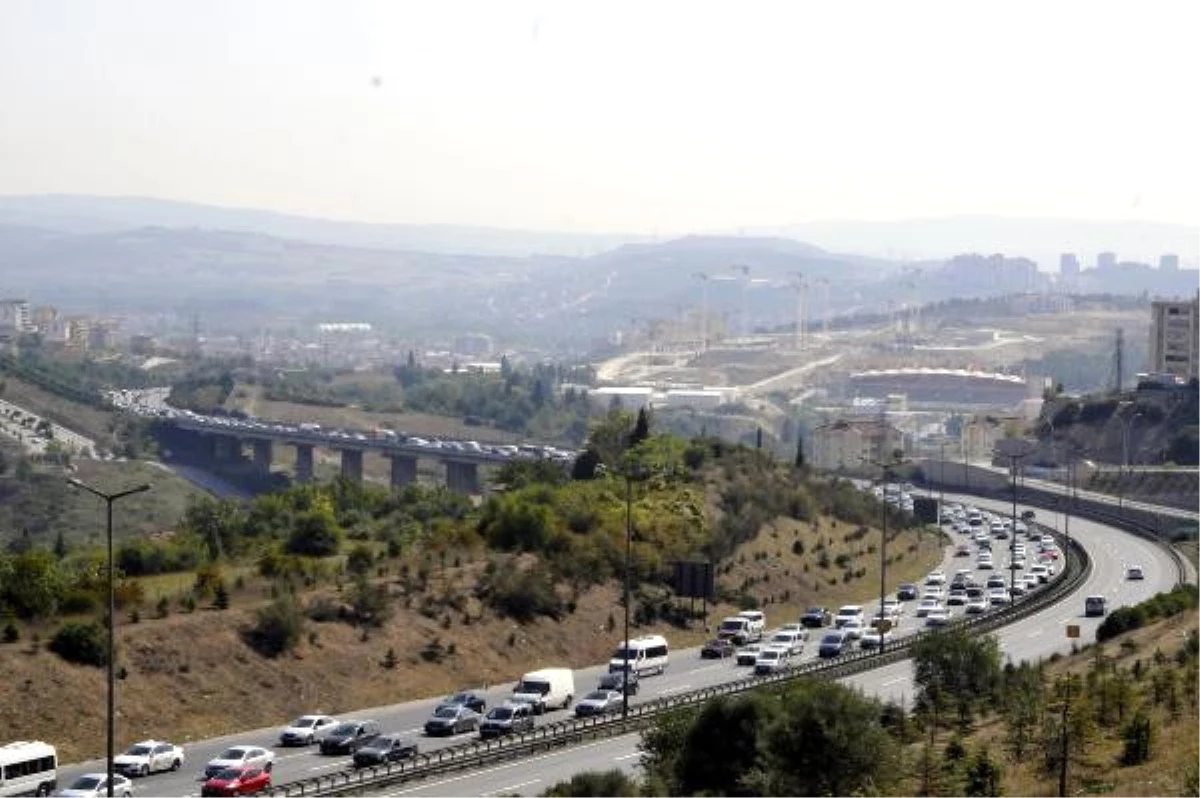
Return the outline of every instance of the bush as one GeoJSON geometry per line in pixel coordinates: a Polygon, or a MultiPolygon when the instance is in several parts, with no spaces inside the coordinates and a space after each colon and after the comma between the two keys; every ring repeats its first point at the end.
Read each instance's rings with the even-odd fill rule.
{"type": "Polygon", "coordinates": [[[1125,632],[1140,628],[1145,625],[1161,618],[1168,618],[1196,607],[1198,602],[1198,596],[1194,586],[1180,585],[1168,592],[1161,592],[1138,604],[1128,607],[1122,607],[1112,611],[1097,628],[1096,637],[1097,642],[1103,642],[1125,632]]]}
{"type": "Polygon", "coordinates": [[[56,632],[49,645],[50,650],[69,662],[100,667],[106,666],[109,660],[106,636],[103,628],[97,623],[78,623],[68,622],[56,632]]]}
{"type": "Polygon", "coordinates": [[[526,570],[519,570],[514,567],[499,568],[489,574],[485,574],[476,586],[475,593],[480,600],[500,614],[511,618],[520,623],[525,623],[543,615],[559,620],[564,614],[563,604],[556,591],[553,579],[548,571],[539,564],[526,570]]]}
{"type": "Polygon", "coordinates": [[[300,642],[304,634],[305,618],[294,598],[285,595],[267,606],[257,611],[255,624],[243,632],[247,644],[264,656],[275,657],[292,649],[300,642]]]}
{"type": "Polygon", "coordinates": [[[2,641],[5,643],[13,643],[18,641],[20,637],[20,633],[15,624],[10,621],[5,626],[3,630],[2,641]]]}
{"type": "Polygon", "coordinates": [[[359,543],[351,550],[347,556],[346,565],[347,569],[351,574],[358,575],[366,574],[370,569],[374,561],[374,556],[370,547],[365,544],[359,543]]]}

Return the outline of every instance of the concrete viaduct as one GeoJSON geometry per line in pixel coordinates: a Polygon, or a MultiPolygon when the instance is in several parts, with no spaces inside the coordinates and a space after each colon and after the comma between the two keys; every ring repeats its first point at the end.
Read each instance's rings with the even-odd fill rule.
{"type": "Polygon", "coordinates": [[[249,444],[253,447],[252,464],[262,474],[270,473],[275,445],[294,446],[296,453],[294,478],[300,482],[311,482],[314,477],[314,450],[319,447],[340,452],[341,477],[361,483],[363,475],[363,460],[365,453],[374,452],[391,460],[391,485],[398,489],[417,480],[417,459],[432,459],[444,462],[447,488],[465,494],[477,494],[481,492],[478,470],[480,465],[499,465],[521,458],[487,451],[469,451],[427,446],[418,446],[395,440],[351,436],[344,433],[300,430],[280,431],[260,425],[252,428],[232,427],[210,418],[174,418],[171,422],[180,429],[200,434],[210,455],[215,462],[230,462],[241,458],[244,445],[249,444]]]}

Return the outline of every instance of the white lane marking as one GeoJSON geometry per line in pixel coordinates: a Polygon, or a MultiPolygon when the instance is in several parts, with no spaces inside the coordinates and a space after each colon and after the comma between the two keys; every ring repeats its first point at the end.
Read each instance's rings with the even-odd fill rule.
{"type": "Polygon", "coordinates": [[[881,683],[881,686],[884,687],[906,681],[906,677],[898,677],[881,683]]]}
{"type": "Polygon", "coordinates": [[[337,768],[350,769],[350,766],[344,762],[335,762],[322,765],[314,766],[307,769],[310,771],[327,770],[337,768]]]}
{"type": "Polygon", "coordinates": [[[1032,638],[1039,636],[1043,633],[1043,629],[1036,629],[1028,634],[1027,637],[1032,638]]]}
{"type": "Polygon", "coordinates": [[[613,762],[618,762],[637,757],[641,756],[641,752],[636,752],[634,753],[628,754],[616,757],[614,757],[613,762]]]}
{"type": "Polygon", "coordinates": [[[662,690],[661,693],[664,694],[675,692],[683,690],[691,689],[691,684],[683,684],[680,685],[668,687],[662,690]]]}
{"type": "Polygon", "coordinates": [[[497,795],[510,792],[518,789],[522,787],[537,783],[541,781],[540,779],[535,779],[501,788],[500,788],[490,793],[486,793],[483,795],[497,795]]]}
{"type": "MultiPolygon", "coordinates": [[[[409,789],[396,792],[389,795],[402,795],[444,785],[487,774],[517,767],[527,767],[530,763],[547,758],[559,756],[562,751],[556,751],[541,755],[527,758],[486,769],[474,771],[466,774],[435,782],[427,782],[409,789]]],[[[571,751],[579,751],[625,739],[640,738],[640,731],[636,734],[632,734],[621,737],[610,738],[590,743],[572,747],[571,751]]]]}

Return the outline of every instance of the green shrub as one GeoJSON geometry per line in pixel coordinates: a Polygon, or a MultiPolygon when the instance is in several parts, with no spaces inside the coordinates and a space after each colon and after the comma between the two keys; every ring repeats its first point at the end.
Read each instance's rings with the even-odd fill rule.
{"type": "Polygon", "coordinates": [[[243,636],[246,643],[261,654],[268,657],[274,657],[293,649],[304,636],[305,617],[295,600],[290,595],[285,595],[257,611],[255,623],[243,632],[243,636]]]}
{"type": "Polygon", "coordinates": [[[102,667],[109,663],[107,641],[104,628],[95,622],[83,623],[67,622],[56,632],[49,645],[50,650],[57,654],[65,660],[72,663],[102,667]]]}
{"type": "Polygon", "coordinates": [[[5,643],[13,643],[18,641],[20,637],[20,633],[15,624],[10,621],[4,627],[1,640],[5,643]]]}
{"type": "Polygon", "coordinates": [[[520,623],[526,623],[544,615],[559,621],[564,613],[563,603],[557,594],[552,576],[544,566],[536,565],[523,571],[512,567],[498,568],[490,574],[485,573],[475,588],[475,594],[482,602],[500,614],[511,618],[520,623]]]}
{"type": "Polygon", "coordinates": [[[351,574],[358,575],[366,574],[370,569],[374,561],[374,555],[372,549],[365,544],[359,543],[354,546],[347,556],[346,567],[351,574]]]}

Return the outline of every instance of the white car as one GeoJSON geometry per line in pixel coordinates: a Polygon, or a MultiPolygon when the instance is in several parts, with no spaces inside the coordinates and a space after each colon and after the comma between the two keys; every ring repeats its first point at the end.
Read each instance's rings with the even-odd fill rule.
{"type": "MultiPolygon", "coordinates": [[[[86,773],[76,778],[69,787],[54,794],[68,798],[97,798],[107,795],[107,773],[86,773]]],[[[127,777],[114,773],[113,780],[113,795],[127,798],[133,795],[132,784],[127,777]]]]}
{"type": "Polygon", "coordinates": [[[785,647],[768,646],[759,653],[755,663],[755,674],[764,675],[782,670],[790,664],[790,653],[785,647]]]}
{"type": "Polygon", "coordinates": [[[925,581],[925,585],[943,585],[946,580],[946,576],[943,570],[938,569],[928,574],[925,581]]]}
{"type": "Polygon", "coordinates": [[[993,606],[1002,606],[1010,603],[1011,599],[1009,594],[1006,588],[999,587],[997,588],[991,588],[988,592],[988,597],[989,603],[993,606]]]}
{"type": "Polygon", "coordinates": [[[333,717],[326,715],[314,714],[312,715],[303,715],[281,730],[279,740],[280,745],[285,746],[299,745],[305,746],[320,742],[323,737],[339,723],[333,717]]]}
{"type": "Polygon", "coordinates": [[[124,753],[114,758],[114,769],[125,776],[146,776],[154,772],[178,770],[185,762],[184,751],[178,746],[161,741],[147,740],[133,745],[124,753]]]}
{"type": "Polygon", "coordinates": [[[754,666],[758,656],[763,648],[761,644],[753,643],[737,649],[736,658],[737,664],[741,666],[754,666]]]}
{"type": "Polygon", "coordinates": [[[926,625],[932,627],[938,627],[947,625],[951,619],[950,613],[945,609],[940,607],[930,611],[926,616],[926,625]]]}
{"type": "Polygon", "coordinates": [[[803,651],[804,645],[804,640],[798,632],[794,631],[779,631],[768,642],[767,646],[786,648],[791,655],[798,655],[803,651]]]}
{"type": "Polygon", "coordinates": [[[944,591],[941,585],[927,585],[923,592],[923,598],[927,598],[931,597],[941,600],[944,596],[944,591]]]}
{"type": "Polygon", "coordinates": [[[965,614],[981,614],[987,611],[988,604],[986,599],[981,596],[974,598],[969,598],[964,608],[965,614]]]}
{"type": "Polygon", "coordinates": [[[844,621],[840,627],[841,631],[845,633],[848,640],[860,640],[862,636],[868,628],[861,618],[851,618],[844,621]]]}
{"type": "Polygon", "coordinates": [[[1127,568],[1126,577],[1129,580],[1144,580],[1144,575],[1143,568],[1139,565],[1131,565],[1127,568]]]}
{"type": "Polygon", "coordinates": [[[916,617],[926,617],[932,612],[942,609],[942,605],[938,597],[928,596],[922,599],[916,610],[916,617]]]}
{"type": "Polygon", "coordinates": [[[218,772],[229,768],[260,767],[268,772],[273,768],[274,753],[261,747],[245,745],[229,747],[217,757],[209,761],[206,765],[204,773],[206,779],[211,778],[218,772]]]}

